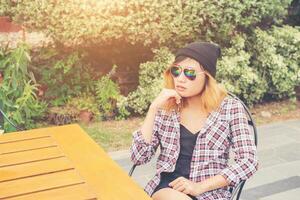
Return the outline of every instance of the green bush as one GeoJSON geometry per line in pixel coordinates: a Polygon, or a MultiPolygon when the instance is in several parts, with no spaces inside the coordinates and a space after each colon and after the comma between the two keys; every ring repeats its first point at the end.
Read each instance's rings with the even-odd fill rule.
{"type": "MultiPolygon", "coordinates": [[[[1,83],[0,98],[1,99],[4,112],[8,115],[8,117],[18,125],[26,128],[30,128],[34,127],[34,119],[42,118],[47,105],[43,102],[39,101],[36,94],[38,85],[35,83],[35,79],[32,72],[28,71],[30,61],[29,50],[28,46],[24,44],[20,44],[17,48],[12,50],[0,49],[0,70],[4,77],[1,83]]],[[[4,125],[6,132],[15,130],[6,122],[4,125]]]]}
{"type": "Polygon", "coordinates": [[[121,42],[128,45],[137,44],[142,44],[146,46],[159,47],[165,45],[169,47],[177,47],[188,41],[198,39],[213,40],[216,42],[221,43],[228,40],[228,36],[234,35],[236,31],[246,31],[261,24],[266,25],[274,23],[280,23],[283,18],[287,15],[287,9],[292,0],[275,1],[271,0],[256,0],[238,1],[226,0],[222,1],[218,0],[203,0],[199,1],[193,0],[178,1],[166,0],[162,1],[156,0],[90,0],[83,3],[82,0],[57,0],[39,1],[33,0],[19,1],[13,4],[4,0],[3,4],[10,8],[4,9],[6,13],[13,13],[13,17],[18,21],[23,23],[27,28],[35,30],[41,30],[55,40],[68,46],[87,45],[93,43],[105,45],[121,42]]]}
{"type": "Polygon", "coordinates": [[[122,120],[126,119],[130,116],[129,107],[127,101],[127,97],[126,97],[122,95],[121,94],[118,98],[117,103],[117,113],[115,119],[118,120],[122,120]]]}
{"type": "MultiPolygon", "coordinates": [[[[281,28],[275,26],[270,32],[262,31],[257,31],[253,37],[249,38],[244,34],[238,35],[231,39],[230,48],[222,48],[222,58],[218,61],[217,74],[216,78],[220,83],[224,84],[228,91],[232,92],[240,97],[246,104],[251,105],[255,103],[263,101],[266,96],[273,94],[273,98],[278,99],[284,97],[293,95],[295,86],[299,81],[299,69],[300,63],[299,54],[300,50],[299,39],[299,31],[295,28],[286,26],[281,28]],[[285,58],[278,61],[277,57],[285,58]]],[[[127,106],[135,112],[143,115],[152,101],[162,88],[163,84],[162,71],[172,62],[174,58],[173,54],[165,47],[155,51],[155,56],[153,60],[140,65],[139,84],[138,88],[129,94],[126,100],[127,106]]]]}
{"type": "Polygon", "coordinates": [[[11,8],[16,5],[15,4],[13,1],[9,0],[0,0],[0,16],[3,16],[12,15],[13,13],[11,8]]]}
{"type": "Polygon", "coordinates": [[[246,52],[245,47],[245,40],[243,36],[237,36],[234,38],[232,38],[232,47],[222,50],[222,59],[218,62],[217,71],[217,75],[216,79],[225,86],[226,89],[240,97],[243,101],[249,105],[251,105],[261,100],[267,89],[267,85],[266,81],[262,79],[256,71],[256,70],[252,68],[250,62],[251,52],[246,52]]]}
{"type": "MultiPolygon", "coordinates": [[[[53,105],[63,105],[70,97],[75,97],[82,92],[96,92],[96,97],[100,109],[106,116],[117,113],[117,117],[122,118],[128,116],[128,109],[141,114],[145,112],[150,103],[163,86],[161,74],[174,57],[171,52],[189,42],[198,40],[213,41],[221,45],[223,52],[223,57],[219,63],[217,79],[224,84],[226,88],[239,96],[248,104],[252,104],[270,98],[278,99],[292,96],[299,72],[299,29],[286,26],[269,29],[272,25],[281,26],[287,14],[287,9],[293,0],[274,1],[270,0],[249,0],[245,1],[219,0],[195,0],[175,1],[167,0],[163,1],[153,0],[92,0],[83,2],[80,0],[16,1],[1,0],[0,14],[10,15],[17,21],[22,23],[28,30],[41,31],[52,38],[57,46],[84,51],[97,48],[95,55],[101,57],[101,66],[109,67],[116,63],[120,66],[127,67],[148,59],[152,54],[152,49],[156,49],[153,60],[140,64],[139,85],[136,91],[131,92],[127,97],[121,96],[117,85],[105,75],[95,86],[91,76],[90,66],[81,61],[84,56],[80,52],[71,53],[51,52],[43,61],[42,65],[38,64],[34,69],[37,74],[39,82],[48,87],[45,97],[53,105]],[[134,53],[130,52],[139,52],[139,56],[134,53]]],[[[44,57],[41,52],[38,56],[44,57]]]]}
{"type": "Polygon", "coordinates": [[[294,95],[294,88],[297,83],[297,77],[299,73],[300,67],[300,28],[295,28],[288,26],[281,27],[272,27],[272,29],[265,31],[258,29],[255,30],[255,34],[252,39],[253,63],[254,68],[259,72],[259,77],[262,79],[267,81],[268,88],[266,92],[266,98],[279,99],[290,97],[294,95]]]}
{"type": "Polygon", "coordinates": [[[91,118],[96,119],[101,119],[102,117],[97,104],[95,96],[90,93],[81,93],[80,95],[73,97],[69,98],[67,102],[64,106],[58,106],[50,107],[48,110],[48,122],[52,124],[59,125],[68,124],[80,121],[81,119],[80,114],[81,116],[82,112],[87,112],[91,113],[91,118]]]}
{"type": "Polygon", "coordinates": [[[96,81],[95,87],[96,93],[96,98],[98,105],[99,103],[100,112],[103,113],[103,119],[107,119],[111,118],[122,119],[126,118],[129,114],[129,113],[126,108],[126,104],[124,104],[124,97],[121,95],[119,87],[115,82],[111,80],[111,76],[115,73],[116,69],[117,66],[115,65],[110,72],[106,75],[101,77],[100,80],[96,81]]]}
{"type": "Polygon", "coordinates": [[[139,76],[139,84],[138,88],[127,96],[127,104],[129,108],[133,110],[133,112],[141,114],[145,113],[147,110],[149,105],[152,101],[159,93],[163,87],[163,73],[167,67],[171,64],[174,59],[174,55],[170,52],[168,48],[163,48],[154,50],[153,51],[155,55],[153,61],[149,61],[140,65],[139,76]]]}
{"type": "Polygon", "coordinates": [[[66,52],[66,53],[53,48],[46,47],[46,48],[39,49],[35,50],[34,63],[33,69],[36,74],[38,82],[45,88],[45,94],[43,95],[43,99],[49,102],[51,106],[61,106],[65,104],[69,98],[77,96],[83,92],[90,92],[94,89],[93,82],[91,75],[92,73],[90,67],[87,63],[83,62],[84,55],[83,55],[77,51],[70,53],[66,52]]]}
{"type": "Polygon", "coordinates": [[[67,103],[66,106],[67,107],[72,107],[79,111],[84,111],[84,110],[92,113],[96,119],[100,118],[101,116],[101,114],[98,107],[96,98],[93,94],[89,93],[83,93],[75,97],[70,98],[67,103]]]}

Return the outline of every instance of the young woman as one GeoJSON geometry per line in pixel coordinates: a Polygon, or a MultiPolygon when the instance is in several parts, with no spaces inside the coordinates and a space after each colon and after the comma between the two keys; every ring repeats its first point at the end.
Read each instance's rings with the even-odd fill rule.
{"type": "Polygon", "coordinates": [[[140,128],[133,133],[133,142],[131,148],[131,160],[138,165],[144,164],[150,161],[159,146],[161,150],[157,162],[157,170],[155,175],[145,187],[145,191],[155,200],[230,200],[232,190],[241,180],[245,180],[252,176],[258,169],[257,151],[254,141],[254,137],[251,133],[248,124],[246,112],[239,101],[229,96],[224,88],[218,85],[215,79],[217,60],[221,53],[220,49],[217,45],[206,42],[194,42],[177,51],[174,63],[164,72],[165,87],[151,104],[143,124],[140,128]],[[229,148],[233,148],[235,164],[228,166],[229,148]]]}

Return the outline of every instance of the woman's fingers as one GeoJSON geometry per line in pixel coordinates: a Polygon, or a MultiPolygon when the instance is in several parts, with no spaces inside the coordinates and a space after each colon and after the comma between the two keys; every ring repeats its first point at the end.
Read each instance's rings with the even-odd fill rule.
{"type": "Polygon", "coordinates": [[[176,104],[179,104],[181,100],[178,98],[176,100],[176,104]]]}
{"type": "Polygon", "coordinates": [[[177,178],[168,184],[171,186],[174,186],[176,184],[181,180],[183,179],[183,177],[179,177],[177,178]]]}
{"type": "Polygon", "coordinates": [[[181,100],[182,97],[178,94],[176,90],[171,89],[167,89],[166,93],[167,97],[167,99],[169,99],[174,98],[177,104],[179,104],[181,100]]]}
{"type": "Polygon", "coordinates": [[[177,100],[179,100],[175,103],[179,104],[180,103],[182,98],[180,98],[182,97],[178,95],[177,100]]]}
{"type": "Polygon", "coordinates": [[[176,191],[183,192],[186,188],[184,184],[179,186],[175,189],[175,188],[172,189],[178,190],[176,191]]]}
{"type": "Polygon", "coordinates": [[[178,178],[169,183],[169,186],[173,187],[178,181],[178,178]]]}
{"type": "Polygon", "coordinates": [[[190,194],[190,190],[187,188],[185,188],[182,192],[186,194],[190,194]]]}
{"type": "Polygon", "coordinates": [[[177,92],[177,91],[174,90],[174,94],[175,92],[174,96],[176,100],[176,103],[179,104],[182,98],[177,92]]]}
{"type": "Polygon", "coordinates": [[[191,192],[191,186],[189,180],[187,180],[187,179],[183,177],[180,177],[171,182],[170,183],[169,185],[175,190],[182,192],[186,194],[190,194],[191,192]]]}
{"type": "Polygon", "coordinates": [[[164,105],[170,98],[175,98],[177,104],[179,104],[181,100],[182,97],[178,94],[176,90],[172,89],[170,89],[164,88],[160,93],[154,100],[152,103],[155,107],[160,107],[164,105]]]}
{"type": "Polygon", "coordinates": [[[173,189],[178,190],[178,188],[180,188],[185,185],[185,179],[182,177],[180,177],[176,179],[169,184],[173,189]]]}
{"type": "Polygon", "coordinates": [[[177,182],[171,187],[176,190],[178,189],[176,188],[178,188],[183,184],[181,182],[177,182]]]}

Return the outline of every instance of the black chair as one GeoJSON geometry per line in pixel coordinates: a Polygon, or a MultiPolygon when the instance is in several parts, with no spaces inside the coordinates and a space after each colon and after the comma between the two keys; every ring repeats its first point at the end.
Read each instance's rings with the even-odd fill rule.
{"type": "MultiPolygon", "coordinates": [[[[229,92],[228,95],[240,101],[242,104],[247,114],[248,120],[248,124],[253,127],[253,131],[255,142],[256,147],[257,145],[257,130],[256,125],[247,106],[245,105],[243,101],[238,98],[237,96],[232,93],[229,92]]],[[[245,184],[246,180],[243,180],[237,185],[233,191],[231,190],[232,195],[230,200],[239,200],[240,198],[241,193],[245,184]]],[[[135,163],[131,168],[129,172],[129,176],[133,176],[132,175],[134,171],[137,166],[135,163]]]]}

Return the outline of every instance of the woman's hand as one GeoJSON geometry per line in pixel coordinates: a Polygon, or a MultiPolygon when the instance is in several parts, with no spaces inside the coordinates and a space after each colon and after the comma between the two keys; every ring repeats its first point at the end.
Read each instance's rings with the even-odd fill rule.
{"type": "Polygon", "coordinates": [[[189,180],[183,177],[179,177],[173,181],[169,183],[169,187],[170,186],[174,189],[178,191],[182,192],[186,194],[189,194],[193,196],[197,196],[205,192],[206,192],[202,184],[200,183],[196,183],[189,180]]]}
{"type": "Polygon", "coordinates": [[[151,107],[158,108],[162,107],[166,102],[173,98],[175,99],[177,104],[179,104],[181,101],[181,97],[176,90],[172,89],[170,89],[164,88],[160,93],[154,100],[151,104],[151,107]]]}

